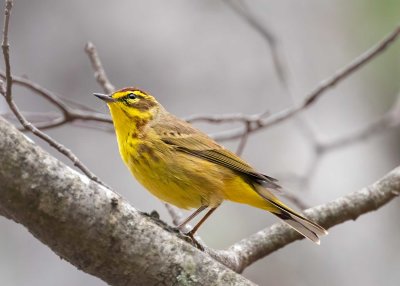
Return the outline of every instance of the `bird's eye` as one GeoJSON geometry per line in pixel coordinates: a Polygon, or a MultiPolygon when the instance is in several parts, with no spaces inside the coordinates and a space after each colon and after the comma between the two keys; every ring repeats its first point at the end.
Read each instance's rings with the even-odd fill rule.
{"type": "Polygon", "coordinates": [[[126,98],[133,99],[131,100],[136,99],[136,95],[133,93],[130,93],[126,96],[128,97],[126,98]]]}

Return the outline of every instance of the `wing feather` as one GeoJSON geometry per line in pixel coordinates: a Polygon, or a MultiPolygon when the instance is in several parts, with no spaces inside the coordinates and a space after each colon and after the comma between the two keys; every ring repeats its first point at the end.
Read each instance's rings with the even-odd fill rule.
{"type": "Polygon", "coordinates": [[[220,165],[237,172],[258,183],[266,187],[278,190],[281,188],[277,183],[277,179],[271,177],[260,173],[255,170],[248,164],[232,152],[222,147],[205,134],[192,127],[187,123],[176,118],[175,118],[172,125],[170,120],[160,120],[152,127],[158,134],[163,142],[175,147],[179,151],[201,158],[213,163],[220,165]],[[164,131],[168,129],[168,133],[164,131]]]}

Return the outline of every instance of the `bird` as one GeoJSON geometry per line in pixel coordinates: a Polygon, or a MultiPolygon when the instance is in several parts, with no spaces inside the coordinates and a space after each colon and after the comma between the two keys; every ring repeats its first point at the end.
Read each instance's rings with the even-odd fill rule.
{"type": "Polygon", "coordinates": [[[133,87],[126,87],[110,94],[94,93],[96,97],[106,102],[110,111],[122,159],[138,182],[142,184],[148,191],[161,200],[182,209],[197,209],[177,227],[181,230],[194,218],[207,208],[210,209],[203,217],[187,234],[192,237],[208,217],[225,201],[230,201],[247,205],[268,211],[286,223],[302,235],[320,245],[320,237],[328,233],[325,229],[287,206],[279,200],[275,192],[282,189],[277,179],[259,172],[248,163],[232,152],[220,145],[207,135],[190,124],[168,112],[152,95],[140,89],[133,87]]]}

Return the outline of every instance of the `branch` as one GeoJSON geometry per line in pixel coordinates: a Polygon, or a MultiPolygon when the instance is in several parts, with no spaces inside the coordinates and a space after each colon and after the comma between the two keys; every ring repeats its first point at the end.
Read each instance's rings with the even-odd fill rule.
{"type": "MultiPolygon", "coordinates": [[[[165,283],[166,279],[182,279],[199,281],[192,271],[195,253],[190,247],[179,242],[175,245],[175,236],[166,231],[157,242],[155,257],[160,266],[166,264],[174,269],[168,273],[175,275],[167,277],[165,273],[149,274],[149,268],[155,267],[153,259],[146,256],[154,254],[147,249],[146,254],[130,247],[144,248],[143,235],[146,239],[146,247],[149,243],[148,239],[162,230],[132,208],[118,196],[110,191],[89,182],[82,177],[58,163],[48,162],[38,150],[22,150],[26,142],[16,149],[24,158],[7,154],[5,147],[14,146],[16,135],[12,141],[2,138],[6,143],[0,155],[6,164],[0,167],[0,213],[7,217],[23,223],[37,236],[64,257],[90,273],[98,273],[106,282],[113,281],[117,284],[136,283],[138,274],[146,284],[150,278],[159,283],[165,283]],[[92,243],[80,245],[85,251],[78,250],[67,243],[76,240],[92,243]],[[180,249],[192,259],[172,256],[176,248],[180,249]],[[18,167],[18,182],[12,182],[10,171],[18,167]],[[83,189],[96,199],[91,205],[82,193],[83,189]],[[184,270],[179,268],[183,262],[187,262],[192,268],[184,270]],[[133,237],[133,245],[126,246],[126,236],[133,237]],[[167,262],[161,260],[160,255],[171,254],[166,258],[167,262]],[[76,225],[78,221],[90,216],[90,221],[83,220],[80,225],[76,225]],[[110,253],[102,253],[111,250],[116,257],[108,258],[110,253]],[[29,164],[23,168],[19,166],[21,162],[29,164]],[[35,174],[31,169],[39,167],[35,174]],[[91,242],[99,238],[97,245],[91,242]],[[118,269],[108,267],[110,263],[118,269]],[[93,222],[93,214],[98,221],[93,222]],[[75,229],[71,230],[70,221],[75,229]],[[101,231],[95,226],[101,225],[101,231]],[[125,262],[132,264],[121,266],[125,262]],[[44,229],[51,230],[44,234],[44,229]],[[143,261],[149,262],[144,267],[143,261]],[[72,212],[78,208],[77,214],[72,212]],[[77,196],[82,201],[76,201],[77,196]],[[42,178],[44,171],[46,178],[42,178]]],[[[243,138],[237,152],[242,152],[248,134],[292,117],[312,104],[328,89],[341,81],[380,53],[396,39],[400,32],[400,26],[393,33],[372,49],[314,90],[302,103],[265,120],[260,117],[232,117],[226,116],[218,122],[239,121],[246,123],[246,130],[232,138],[243,138]]],[[[300,238],[298,234],[287,227],[279,224],[266,231],[258,233],[234,245],[226,251],[218,252],[210,250],[210,255],[239,272],[257,260],[291,242],[300,238]]],[[[395,188],[390,190],[389,196],[385,190],[378,189],[379,194],[375,194],[372,187],[342,198],[323,206],[306,211],[308,215],[327,227],[337,224],[383,205],[399,194],[399,183],[396,182],[395,188]]],[[[61,152],[70,151],[53,140],[26,120],[12,100],[12,83],[15,82],[11,73],[9,54],[8,29],[12,1],[8,0],[6,4],[2,47],[6,69],[5,76],[6,88],[1,90],[11,109],[23,126],[48,142],[61,152]]],[[[90,114],[90,110],[78,111],[69,108],[64,102],[55,100],[51,96],[46,98],[62,110],[65,117],[51,123],[55,126],[78,119],[110,122],[109,118],[104,119],[90,114]]],[[[94,46],[90,42],[85,48],[91,60],[97,80],[108,94],[115,89],[107,78],[94,46]]],[[[226,269],[217,264],[230,278],[238,279],[226,269]]],[[[207,257],[200,256],[196,263],[203,263],[207,257]]],[[[67,153],[68,158],[77,159],[72,153],[67,153]]],[[[207,276],[210,269],[205,269],[207,276]]],[[[399,172],[396,168],[396,179],[399,172]]]]}
{"type": "MultiPolygon", "coordinates": [[[[289,177],[287,173],[286,176],[295,181],[300,188],[304,189],[308,187],[313,176],[319,165],[321,159],[326,153],[331,152],[337,149],[345,147],[358,142],[364,141],[378,134],[400,126],[400,92],[395,103],[394,102],[391,108],[385,113],[372,121],[365,127],[340,138],[324,142],[318,139],[317,138],[314,132],[310,127],[305,119],[296,121],[302,125],[298,125],[302,129],[304,137],[309,141],[313,151],[311,160],[305,171],[300,175],[295,176],[292,173],[289,177]]],[[[283,176],[276,176],[278,177],[283,178],[283,176]]]]}
{"type": "MultiPolygon", "coordinates": [[[[171,216],[173,225],[177,226],[185,219],[182,212],[180,211],[175,207],[167,203],[164,203],[165,206],[170,216],[171,216]]],[[[189,228],[188,231],[190,230],[189,228]]]]}
{"type": "Polygon", "coordinates": [[[7,122],[0,118],[0,163],[0,214],[24,225],[38,239],[51,248],[54,252],[80,269],[98,277],[112,285],[175,285],[179,284],[222,285],[254,285],[249,281],[233,272],[181,239],[165,225],[140,213],[120,196],[79,174],[42,150],[7,122]]]}
{"type": "MultiPolygon", "coordinates": [[[[224,131],[211,136],[220,141],[245,138],[246,133],[250,133],[258,131],[291,118],[314,103],[327,90],[337,84],[367,63],[382,52],[395,41],[400,33],[400,25],[390,34],[368,51],[361,55],[331,78],[324,81],[312,92],[306,98],[302,103],[297,106],[285,110],[267,118],[263,118],[269,113],[266,112],[254,115],[234,114],[218,115],[197,115],[186,118],[188,122],[203,121],[214,123],[239,122],[244,124],[245,128],[224,131]]],[[[55,123],[52,121],[40,124],[42,128],[50,128],[61,125],[61,123],[73,122],[77,119],[84,121],[95,121],[111,123],[111,119],[108,116],[94,112],[90,114],[84,112],[85,108],[81,108],[84,109],[76,111],[69,109],[64,119],[60,123],[60,119],[55,123]]],[[[85,49],[89,56],[93,67],[95,71],[95,76],[99,83],[107,93],[114,90],[114,86],[109,81],[106,75],[94,45],[90,42],[86,45],[85,49]]],[[[22,78],[16,78],[14,81],[29,88],[35,92],[47,98],[51,97],[49,92],[34,83],[22,78]],[[42,91],[46,91],[44,95],[42,91]]],[[[56,105],[60,108],[60,101],[57,101],[56,105]]],[[[94,127],[89,125],[85,126],[94,127]]]]}
{"type": "Polygon", "coordinates": [[[249,115],[240,113],[230,114],[211,115],[207,114],[197,114],[185,117],[184,120],[191,123],[196,122],[203,122],[219,124],[222,123],[235,123],[237,122],[247,124],[247,123],[254,124],[260,124],[262,119],[269,115],[269,111],[261,113],[249,115]]]}
{"type": "Polygon", "coordinates": [[[5,66],[6,70],[6,89],[3,94],[6,98],[6,100],[11,100],[12,85],[11,68],[10,64],[9,45],[8,38],[9,24],[12,6],[13,6],[13,1],[11,0],[6,0],[5,2],[4,17],[3,31],[2,44],[2,48],[4,59],[5,66]]]}
{"type": "MultiPolygon", "coordinates": [[[[89,181],[47,154],[0,118],[0,133],[4,135],[0,140],[0,214],[23,224],[37,237],[65,259],[87,272],[97,276],[114,285],[121,285],[121,280],[138,279],[150,279],[145,275],[150,275],[154,279],[159,279],[161,275],[151,272],[162,269],[156,267],[145,273],[142,270],[155,262],[164,263],[173,268],[180,263],[189,263],[186,254],[194,259],[201,271],[219,270],[222,276],[236,277],[217,263],[211,261],[203,254],[183,243],[169,232],[158,230],[150,220],[142,216],[120,197],[109,190],[89,181]],[[155,238],[153,242],[149,241],[149,237],[155,238]],[[172,257],[178,253],[180,258],[172,257]]],[[[338,199],[330,203],[304,211],[308,217],[327,228],[357,217],[362,214],[378,209],[400,194],[400,167],[399,167],[371,186],[338,199]]],[[[210,255],[235,271],[240,272],[259,259],[288,244],[302,237],[284,224],[275,224],[271,228],[257,233],[233,245],[226,251],[206,250],[210,255]]],[[[205,280],[208,276],[195,272],[205,280]]]]}
{"type": "MultiPolygon", "coordinates": [[[[359,216],[369,212],[377,210],[395,198],[400,195],[400,167],[398,167],[373,184],[360,190],[339,198],[331,202],[304,211],[305,215],[312,220],[321,225],[326,229],[350,220],[356,220],[359,216]]],[[[215,253],[213,256],[232,269],[240,273],[247,267],[256,261],[285,246],[295,241],[304,238],[284,223],[278,223],[267,229],[258,232],[247,238],[232,245],[228,250],[215,253]]]]}
{"type": "Polygon", "coordinates": [[[213,135],[214,138],[221,141],[241,138],[245,132],[255,132],[260,130],[282,122],[291,118],[295,115],[309,107],[319,99],[328,89],[332,88],[352,74],[380,54],[396,40],[400,34],[400,26],[397,26],[392,32],[374,46],[354,60],[349,64],[340,70],[333,76],[323,81],[309,94],[305,98],[305,100],[298,105],[275,114],[264,120],[257,125],[252,127],[250,131],[248,131],[241,129],[230,130],[218,133],[213,135]]]}
{"type": "Polygon", "coordinates": [[[288,89],[288,82],[287,73],[284,62],[283,58],[279,51],[277,42],[275,36],[272,32],[255,17],[251,12],[249,8],[244,1],[238,1],[238,4],[231,0],[225,0],[224,2],[245,21],[257,32],[259,33],[266,42],[270,49],[271,53],[272,60],[279,80],[284,88],[288,89]]]}
{"type": "MultiPolygon", "coordinates": [[[[36,94],[42,97],[58,108],[62,113],[58,116],[57,120],[62,124],[71,123],[78,120],[85,121],[95,121],[105,123],[112,123],[110,116],[105,114],[100,113],[80,103],[64,97],[57,95],[49,90],[30,80],[25,78],[12,75],[12,83],[17,84],[26,88],[30,90],[36,94]],[[71,108],[68,104],[72,105],[78,108],[71,108]]],[[[54,116],[50,121],[41,123],[43,129],[55,127],[53,124],[54,116]]],[[[2,79],[6,79],[6,75],[0,71],[0,76],[2,79]]]]}
{"type": "MultiPolygon", "coordinates": [[[[287,92],[291,99],[294,106],[296,103],[289,87],[286,70],[282,54],[278,48],[278,42],[275,36],[250,10],[244,1],[223,1],[232,9],[264,39],[270,50],[276,73],[283,87],[287,92]]],[[[239,155],[243,152],[245,146],[252,131],[252,125],[257,124],[260,128],[263,118],[259,115],[247,116],[239,114],[236,116],[231,116],[227,115],[218,117],[213,116],[212,118],[203,116],[204,117],[198,116],[193,119],[206,121],[214,123],[226,122],[229,120],[242,122],[245,128],[242,133],[236,153],[239,155]]],[[[293,116],[301,129],[304,137],[311,143],[314,152],[313,157],[314,157],[307,171],[296,179],[301,189],[307,188],[312,174],[316,168],[318,162],[316,154],[320,149],[314,133],[307,123],[307,121],[300,116],[293,116]]],[[[292,194],[286,193],[287,198],[301,209],[307,209],[306,205],[298,198],[292,194]]]]}
{"type": "Polygon", "coordinates": [[[363,140],[367,139],[372,136],[398,126],[400,125],[400,94],[399,94],[396,101],[393,105],[391,109],[381,116],[374,120],[368,125],[364,128],[347,136],[325,143],[317,143],[318,152],[323,153],[339,148],[347,146],[363,140]]]}
{"type": "Polygon", "coordinates": [[[105,93],[109,94],[115,91],[115,87],[112,85],[107,76],[101,62],[98,54],[96,48],[93,43],[89,42],[88,42],[85,47],[85,51],[89,57],[90,61],[91,61],[92,67],[95,72],[95,77],[100,86],[102,86],[103,89],[105,93]]]}
{"type": "MultiPolygon", "coordinates": [[[[54,105],[64,113],[68,113],[68,111],[69,107],[65,105],[65,103],[59,97],[48,90],[33,82],[25,78],[16,76],[15,75],[11,75],[11,79],[13,84],[17,84],[29,89],[47,100],[52,104],[54,105]]],[[[0,77],[5,80],[7,79],[7,75],[1,72],[0,73],[0,77]]]]}

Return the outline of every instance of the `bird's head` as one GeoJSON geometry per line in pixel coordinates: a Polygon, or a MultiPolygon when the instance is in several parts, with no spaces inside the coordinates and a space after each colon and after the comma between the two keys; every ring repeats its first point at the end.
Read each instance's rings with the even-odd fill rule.
{"type": "Polygon", "coordinates": [[[98,93],[94,93],[95,96],[106,102],[110,110],[114,123],[116,124],[128,121],[130,121],[141,120],[151,119],[154,113],[154,111],[159,109],[160,105],[154,97],[136,88],[130,87],[116,91],[110,95],[108,95],[98,93]]]}

